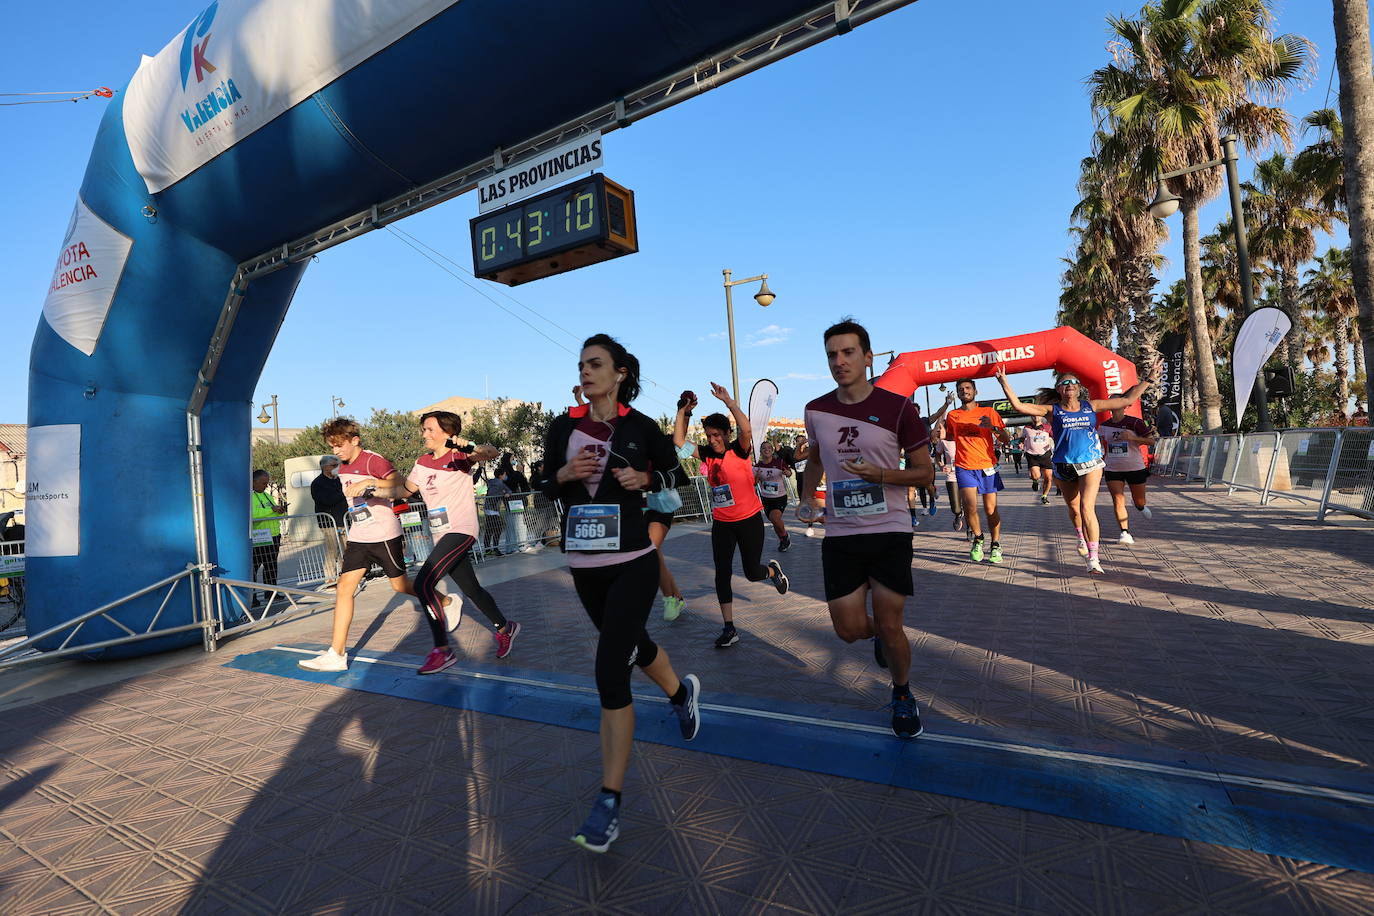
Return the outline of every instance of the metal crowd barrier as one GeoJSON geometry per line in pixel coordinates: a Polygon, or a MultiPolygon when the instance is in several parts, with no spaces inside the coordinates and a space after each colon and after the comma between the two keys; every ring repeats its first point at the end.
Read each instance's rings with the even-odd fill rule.
{"type": "MultiPolygon", "coordinates": [[[[201,629],[206,650],[212,652],[223,638],[329,609],[334,603],[334,592],[327,587],[336,579],[347,532],[335,526],[328,515],[307,514],[272,518],[280,523],[280,541],[276,546],[276,584],[214,576],[214,567],[190,564],[182,571],[25,639],[0,645],[0,668],[89,653],[105,648],[201,629]],[[131,600],[162,591],[161,605],[148,624],[135,631],[110,614],[131,600]],[[194,623],[160,627],[161,615],[184,580],[189,580],[194,623]],[[115,638],[83,643],[79,639],[85,623],[99,617],[125,633],[115,638]],[[196,583],[200,576],[212,586],[212,600],[207,608],[199,599],[200,590],[196,583]],[[38,643],[66,633],[56,649],[38,650],[38,643]]],[[[506,496],[505,513],[523,516],[525,532],[518,543],[525,545],[558,543],[558,507],[538,492],[506,496]],[[524,510],[512,512],[511,501],[522,500],[524,510]]],[[[17,541],[0,543],[0,623],[4,622],[6,612],[17,606],[16,619],[0,636],[23,637],[24,544],[17,541]]],[[[423,563],[431,547],[422,504],[412,503],[402,518],[408,563],[423,563]]],[[[678,520],[710,516],[709,488],[704,478],[696,477],[678,490],[684,505],[674,513],[678,520]]],[[[479,519],[483,518],[484,499],[478,498],[479,519]]],[[[261,550],[255,559],[265,559],[261,550]]]]}
{"type": "Polygon", "coordinates": [[[1225,485],[1229,494],[1241,490],[1258,493],[1261,506],[1276,498],[1316,504],[1316,520],[1323,521],[1330,512],[1340,512],[1374,520],[1374,429],[1366,427],[1341,427],[1179,437],[1162,440],[1155,450],[1154,470],[1158,474],[1202,481],[1204,486],[1225,485]]]}
{"type": "Polygon", "coordinates": [[[0,639],[22,637],[25,631],[25,542],[21,540],[9,541],[0,541],[0,639]]]}

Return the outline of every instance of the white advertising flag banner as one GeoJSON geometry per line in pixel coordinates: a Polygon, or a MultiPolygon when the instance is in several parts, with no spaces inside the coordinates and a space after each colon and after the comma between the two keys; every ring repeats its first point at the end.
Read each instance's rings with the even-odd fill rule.
{"type": "Polygon", "coordinates": [[[43,309],[44,318],[52,329],[67,342],[88,356],[93,354],[132,245],[132,240],[119,232],[90,210],[82,199],[78,198],[55,267],[43,309]]]}
{"type": "Polygon", "coordinates": [[[1236,337],[1233,353],[1233,373],[1237,422],[1244,414],[1253,390],[1255,380],[1264,364],[1291,328],[1291,321],[1285,312],[1275,307],[1258,308],[1246,318],[1236,337]]]}
{"type": "Polygon", "coordinates": [[[154,57],[144,57],[128,88],[123,106],[124,125],[134,162],[151,194],[164,190],[456,2],[450,0],[216,0],[154,57]]]}
{"type": "Polygon", "coordinates": [[[25,505],[25,550],[28,557],[79,556],[80,482],[80,425],[74,424],[30,427],[28,431],[27,486],[25,505]]]}
{"type": "Polygon", "coordinates": [[[749,401],[748,415],[753,435],[753,453],[755,460],[758,460],[760,443],[765,439],[773,408],[779,393],[778,385],[767,379],[759,379],[752,388],[749,401]]]}
{"type": "Polygon", "coordinates": [[[537,153],[495,173],[479,187],[479,214],[487,213],[554,186],[581,173],[601,169],[604,164],[602,134],[598,131],[590,133],[551,149],[537,153]]]}

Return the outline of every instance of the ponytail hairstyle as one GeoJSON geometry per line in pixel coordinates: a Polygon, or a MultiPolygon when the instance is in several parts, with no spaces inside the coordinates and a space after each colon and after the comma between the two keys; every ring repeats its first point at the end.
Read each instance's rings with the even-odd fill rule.
{"type": "Polygon", "coordinates": [[[624,379],[619,383],[618,394],[618,401],[627,406],[640,394],[640,365],[638,359],[627,351],[623,345],[607,334],[601,333],[588,338],[584,341],[583,348],[598,346],[608,351],[614,368],[624,373],[624,379]]]}

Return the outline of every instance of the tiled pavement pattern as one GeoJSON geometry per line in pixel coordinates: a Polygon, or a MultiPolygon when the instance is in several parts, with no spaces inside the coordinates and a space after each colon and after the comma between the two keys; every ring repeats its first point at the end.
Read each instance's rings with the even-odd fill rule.
{"type": "MultiPolygon", "coordinates": [[[[599,779],[594,734],[227,669],[222,655],[0,712],[0,913],[280,912],[997,913],[1237,912],[1374,913],[1374,875],[1018,810],[640,743],[627,786],[623,835],[606,857],[591,856],[567,843],[599,779]]],[[[1258,509],[1191,486],[1167,485],[1155,494],[1155,520],[1132,519],[1139,544],[1103,551],[1109,576],[1092,581],[1083,573],[1059,507],[1039,508],[1015,480],[1005,513],[1007,565],[971,565],[943,507],[916,538],[921,596],[909,618],[917,659],[915,686],[934,732],[953,720],[986,725],[1011,738],[1070,739],[1200,750],[1236,757],[1367,772],[1374,737],[1374,606],[1367,582],[1374,552],[1371,532],[1312,524],[1309,510],[1258,509]]],[[[741,644],[715,652],[706,537],[698,531],[670,540],[667,554],[693,609],[674,625],[653,625],[679,670],[700,673],[708,691],[799,699],[815,694],[879,723],[886,690],[864,646],[846,647],[831,636],[819,598],[819,542],[797,537],[784,559],[797,594],[786,598],[737,579],[741,644]]],[[[502,608],[527,626],[513,657],[523,667],[590,675],[591,634],[561,570],[493,586],[502,608]]],[[[426,640],[416,614],[398,600],[367,625],[386,595],[369,588],[355,630],[370,650],[420,655],[426,640]]],[[[492,667],[491,640],[469,619],[460,632],[467,656],[492,667]]],[[[324,641],[328,619],[314,618],[281,639],[324,641]]]]}

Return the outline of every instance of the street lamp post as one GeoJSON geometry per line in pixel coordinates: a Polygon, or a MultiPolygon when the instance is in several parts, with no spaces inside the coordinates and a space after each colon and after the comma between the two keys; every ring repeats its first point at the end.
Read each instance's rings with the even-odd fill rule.
{"type": "Polygon", "coordinates": [[[261,413],[257,418],[261,423],[273,422],[274,428],[274,436],[276,444],[280,446],[280,431],[278,417],[278,396],[274,394],[271,397],[270,405],[263,405],[261,413]],[[268,407],[271,406],[271,416],[268,415],[268,407]]]}
{"type": "Polygon", "coordinates": [[[331,396],[331,409],[333,418],[337,419],[338,415],[338,409],[346,406],[342,398],[331,396]]]}
{"type": "MultiPolygon", "coordinates": [[[[1167,179],[1224,165],[1228,187],[1236,244],[1240,285],[1246,317],[1254,311],[1252,276],[1248,252],[1247,233],[1243,214],[1237,164],[1237,135],[1229,134],[1222,138],[1223,158],[1164,173],[1158,176],[1156,196],[1149,206],[1151,215],[1159,219],[1166,219],[1178,210],[1181,198],[1169,192],[1165,184],[1167,179]]],[[[1253,385],[1253,398],[1257,406],[1257,431],[1270,432],[1274,429],[1269,413],[1266,392],[1258,374],[1253,385]]],[[[1241,418],[1238,414],[1236,421],[1238,432],[1241,418]]]]}
{"type": "Polygon", "coordinates": [[[739,388],[731,290],[734,286],[761,280],[760,287],[754,298],[760,306],[767,307],[777,298],[767,285],[767,274],[738,280],[731,280],[732,272],[728,269],[723,270],[727,312],[727,322],[732,374],[732,394],[737,402],[739,397],[739,388]]]}

